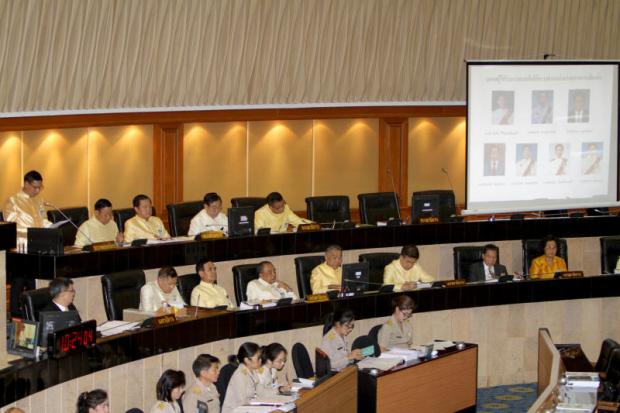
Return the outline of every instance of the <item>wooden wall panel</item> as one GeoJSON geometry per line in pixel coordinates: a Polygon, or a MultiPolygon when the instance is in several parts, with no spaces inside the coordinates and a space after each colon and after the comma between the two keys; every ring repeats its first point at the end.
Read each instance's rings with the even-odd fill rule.
{"type": "Polygon", "coordinates": [[[167,222],[166,204],[181,202],[183,199],[183,124],[155,124],[153,132],[153,203],[156,208],[159,217],[165,222],[167,222]]]}
{"type": "Polygon", "coordinates": [[[0,134],[0,209],[2,209],[6,199],[20,190],[23,176],[21,169],[21,132],[8,132],[0,134]]]}
{"type": "Polygon", "coordinates": [[[407,155],[408,151],[408,118],[381,118],[379,121],[379,158],[378,181],[379,179],[378,191],[383,192],[396,192],[399,198],[399,202],[402,207],[408,205],[408,189],[407,184],[408,178],[407,171],[408,159],[407,155]]]}

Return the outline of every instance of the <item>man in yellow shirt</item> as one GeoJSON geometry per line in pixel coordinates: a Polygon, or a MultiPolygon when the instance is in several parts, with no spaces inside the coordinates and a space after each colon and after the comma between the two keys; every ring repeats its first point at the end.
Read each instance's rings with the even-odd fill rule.
{"type": "Polygon", "coordinates": [[[110,201],[106,199],[99,199],[94,206],[94,215],[80,226],[76,235],[75,246],[80,248],[93,243],[113,241],[120,243],[123,241],[123,234],[119,232],[118,228],[112,217],[112,205],[110,201]]]}
{"type": "Polygon", "coordinates": [[[162,221],[157,217],[152,215],[152,201],[148,196],[141,194],[133,198],[133,205],[136,215],[125,222],[125,241],[130,243],[137,239],[167,239],[171,238],[164,226],[162,221]]]}
{"type": "Polygon", "coordinates": [[[330,245],[325,252],[325,262],[319,265],[312,270],[310,282],[313,295],[325,293],[329,290],[341,290],[342,272],[342,248],[337,245],[330,245]]]}
{"type": "Polygon", "coordinates": [[[22,190],[6,200],[3,211],[5,222],[16,222],[17,238],[24,240],[27,238],[27,228],[44,228],[53,225],[47,218],[46,212],[43,199],[38,196],[43,189],[43,179],[40,173],[34,170],[25,173],[22,190]]]}
{"type": "Polygon", "coordinates": [[[280,193],[276,192],[272,192],[267,197],[267,204],[256,210],[254,218],[254,225],[256,233],[260,228],[270,228],[272,233],[286,232],[289,230],[289,226],[296,227],[301,224],[307,223],[311,223],[312,221],[297,216],[288,206],[280,193]]]}
{"type": "Polygon", "coordinates": [[[196,271],[202,281],[192,291],[189,303],[193,306],[212,308],[224,305],[231,309],[233,306],[225,289],[217,284],[217,276],[216,265],[203,257],[196,265],[196,271]]]}
{"type": "Polygon", "coordinates": [[[414,245],[407,245],[402,248],[399,258],[393,261],[385,267],[383,284],[394,284],[394,291],[406,291],[415,289],[418,282],[430,283],[434,281],[434,277],[428,274],[417,262],[419,258],[419,249],[414,245]]]}

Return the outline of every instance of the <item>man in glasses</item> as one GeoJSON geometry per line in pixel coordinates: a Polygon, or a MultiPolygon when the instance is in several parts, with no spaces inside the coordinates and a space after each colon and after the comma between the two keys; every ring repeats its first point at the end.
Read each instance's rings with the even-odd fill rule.
{"type": "Polygon", "coordinates": [[[49,286],[50,294],[52,298],[52,302],[42,309],[41,312],[55,311],[59,312],[72,311],[77,311],[77,309],[73,303],[76,293],[72,280],[64,277],[58,277],[50,282],[49,286]]]}

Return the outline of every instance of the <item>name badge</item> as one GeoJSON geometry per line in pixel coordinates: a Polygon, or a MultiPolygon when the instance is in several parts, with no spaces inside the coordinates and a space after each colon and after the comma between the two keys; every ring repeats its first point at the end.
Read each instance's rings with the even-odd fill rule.
{"type": "Polygon", "coordinates": [[[207,403],[201,401],[197,401],[197,412],[200,413],[208,413],[208,407],[207,403]]]}

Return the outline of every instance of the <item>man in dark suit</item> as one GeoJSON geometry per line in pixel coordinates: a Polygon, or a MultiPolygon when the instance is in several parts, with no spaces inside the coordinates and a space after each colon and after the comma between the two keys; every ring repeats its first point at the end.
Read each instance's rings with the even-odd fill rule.
{"type": "Polygon", "coordinates": [[[503,145],[492,144],[489,149],[484,165],[484,176],[503,176],[505,172],[504,146],[503,145]]]}
{"type": "Polygon", "coordinates": [[[589,111],[586,105],[586,99],[582,93],[578,93],[574,96],[572,108],[569,110],[568,123],[589,123],[589,111]]]}
{"type": "Polygon", "coordinates": [[[497,260],[499,249],[495,244],[488,244],[483,247],[483,259],[481,262],[473,263],[470,267],[467,279],[468,282],[485,281],[496,279],[503,275],[507,275],[507,271],[505,266],[498,263],[497,260]]]}
{"type": "Polygon", "coordinates": [[[74,305],[73,302],[76,292],[73,285],[73,282],[70,278],[58,277],[51,281],[49,285],[50,293],[52,300],[49,304],[40,310],[41,312],[54,311],[77,311],[77,309],[74,305]]]}

